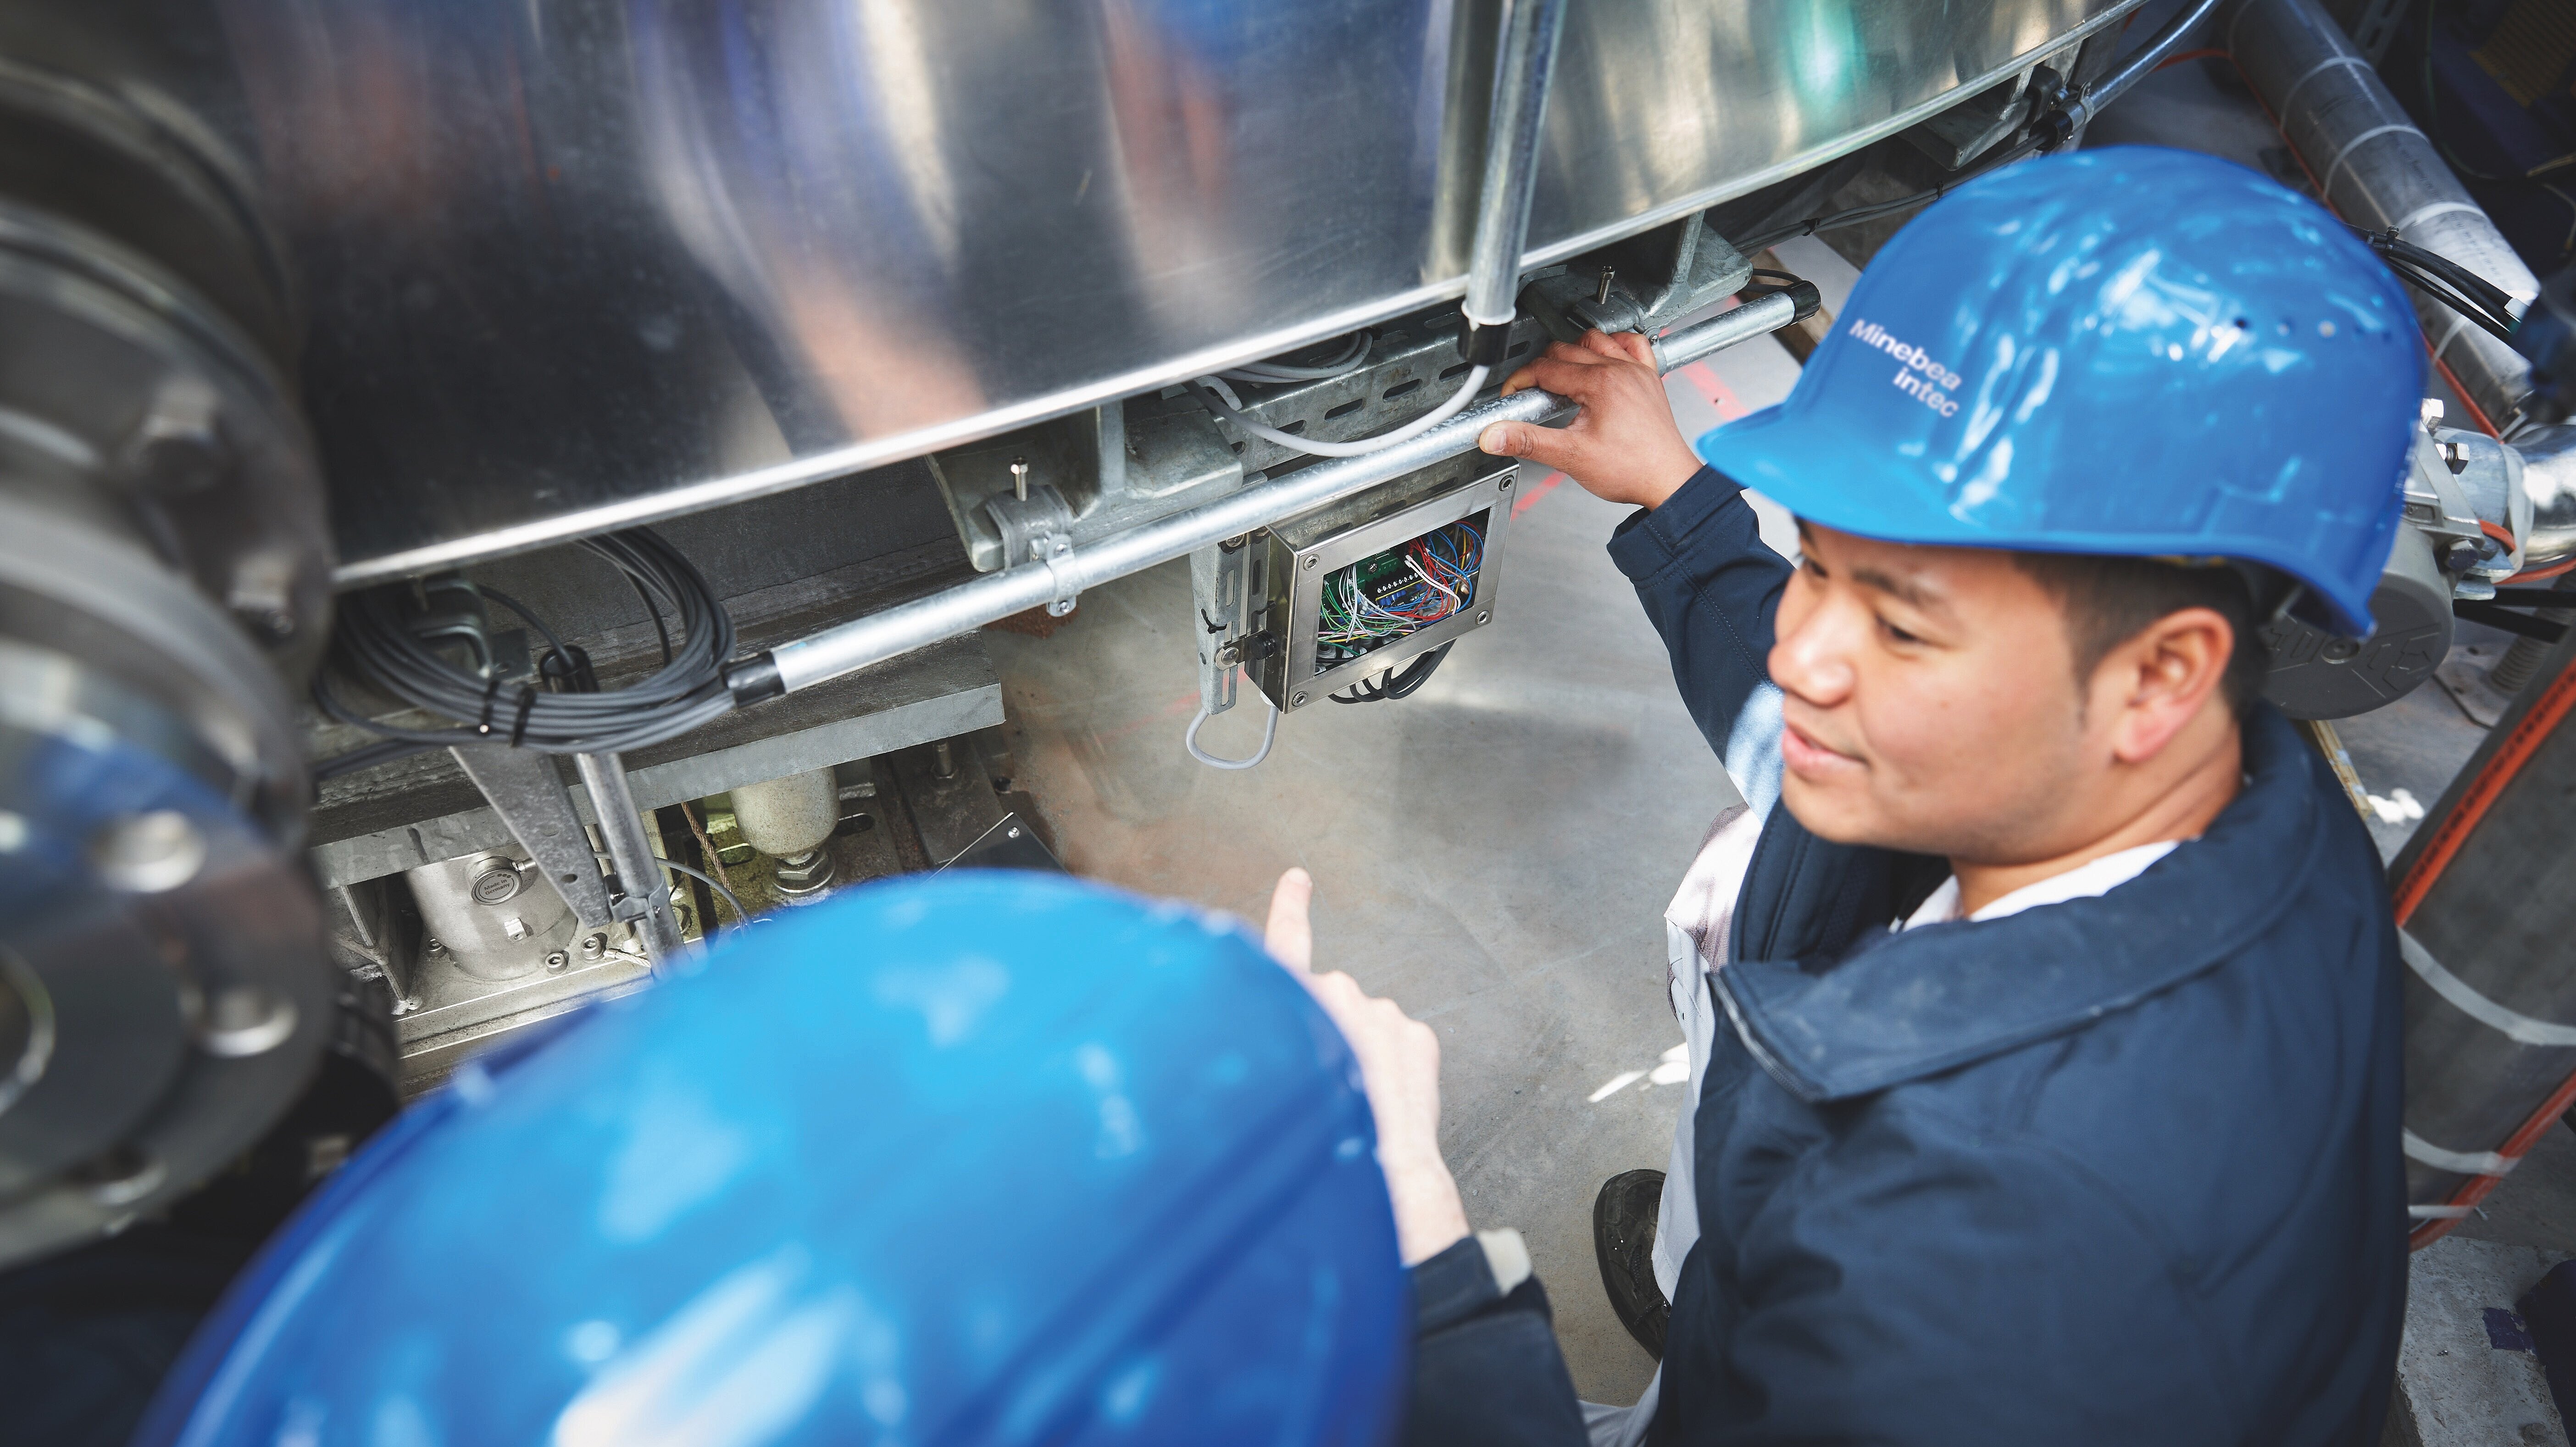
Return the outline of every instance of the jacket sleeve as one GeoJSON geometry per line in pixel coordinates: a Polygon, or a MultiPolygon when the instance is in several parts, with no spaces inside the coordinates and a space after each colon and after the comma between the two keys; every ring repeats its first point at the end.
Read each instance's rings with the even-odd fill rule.
{"type": "Polygon", "coordinates": [[[1994,1138],[1929,1111],[1880,1103],[1858,1103],[1842,1137],[1826,1150],[1806,1152],[1791,1175],[1772,1186],[1737,1238],[1733,1264],[1741,1311],[1695,1371],[1679,1371],[1668,1354],[1655,1443],[1711,1447],[1782,1447],[1807,1444],[2081,1442],[2097,1447],[2240,1440],[2241,1411],[2184,1279],[2187,1264],[2170,1262],[2103,1182],[2042,1146],[1994,1138]]]}
{"type": "Polygon", "coordinates": [[[1788,562],[1761,540],[1755,513],[1738,486],[1705,466],[1658,508],[1633,514],[1614,534],[1608,547],[1614,562],[1634,585],[1645,611],[1665,642],[1680,692],[1695,721],[1757,813],[1767,815],[1778,788],[1779,693],[1766,674],[1778,602],[1792,571],[1788,562]]]}
{"type": "Polygon", "coordinates": [[[1405,1447],[1586,1447],[1588,1436],[1576,1394],[1553,1332],[1551,1311],[1535,1276],[1518,1281],[1507,1293],[1498,1286],[1484,1246],[1472,1235],[1412,1268],[1418,1314],[1413,1393],[1401,1441],[1405,1447]]]}

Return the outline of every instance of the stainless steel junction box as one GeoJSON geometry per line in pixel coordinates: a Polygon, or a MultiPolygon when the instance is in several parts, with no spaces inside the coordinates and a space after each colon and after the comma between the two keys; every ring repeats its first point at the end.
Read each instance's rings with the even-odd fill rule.
{"type": "Polygon", "coordinates": [[[1257,666],[1256,682],[1276,709],[1290,713],[1447,645],[1492,622],[1518,467],[1475,454],[1278,525],[1267,532],[1263,614],[1254,621],[1280,642],[1257,666]]]}

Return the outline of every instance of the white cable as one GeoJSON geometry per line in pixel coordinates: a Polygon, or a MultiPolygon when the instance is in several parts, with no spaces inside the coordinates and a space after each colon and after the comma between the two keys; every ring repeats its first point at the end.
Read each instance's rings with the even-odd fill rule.
{"type": "Polygon", "coordinates": [[[1482,385],[1490,369],[1480,364],[1469,371],[1456,392],[1436,409],[1395,430],[1367,438],[1339,443],[1311,439],[1263,425],[1244,415],[1232,390],[1219,377],[1201,377],[1193,383],[1210,409],[1248,433],[1295,450],[1325,456],[1359,456],[1405,441],[1448,420],[1467,405],[1482,385]]]}
{"type": "Polygon", "coordinates": [[[1218,373],[1220,377],[1232,381],[1274,384],[1333,379],[1359,369],[1365,362],[1373,344],[1373,333],[1363,331],[1355,334],[1340,354],[1312,366],[1296,366],[1270,361],[1253,362],[1218,373]]]}
{"type": "Polygon", "coordinates": [[[1202,750],[1196,741],[1198,731],[1212,714],[1203,702],[1184,734],[1184,746],[1193,758],[1210,767],[1226,770],[1240,770],[1252,768],[1265,760],[1274,742],[1279,715],[1275,707],[1270,706],[1268,695],[1261,694],[1266,713],[1264,734],[1260,748],[1254,755],[1242,759],[1230,760],[1217,757],[1202,750]]]}

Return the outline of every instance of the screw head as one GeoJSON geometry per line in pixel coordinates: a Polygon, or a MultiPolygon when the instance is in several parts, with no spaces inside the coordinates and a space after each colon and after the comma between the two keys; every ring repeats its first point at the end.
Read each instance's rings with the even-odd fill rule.
{"type": "Polygon", "coordinates": [[[603,958],[608,949],[609,942],[606,933],[592,933],[584,937],[580,942],[580,951],[586,960],[595,960],[603,958]]]}
{"type": "Polygon", "coordinates": [[[2363,645],[2357,640],[2337,637],[2329,640],[2320,648],[2320,657],[2326,662],[2339,664],[2349,661],[2360,653],[2363,645]]]}
{"type": "Polygon", "coordinates": [[[139,894],[159,893],[178,887],[194,877],[207,858],[207,842],[189,817],[175,810],[159,810],[122,817],[107,824],[92,838],[90,860],[102,879],[113,887],[139,894]]]}
{"type": "Polygon", "coordinates": [[[1513,484],[1516,474],[1512,471],[1506,471],[1497,481],[1497,490],[1510,488],[1513,484]]]}
{"type": "Polygon", "coordinates": [[[1308,696],[1306,692],[1297,692],[1292,697],[1292,706],[1302,706],[1307,702],[1308,696]]]}
{"type": "Polygon", "coordinates": [[[550,951],[544,958],[544,967],[549,972],[560,972],[568,968],[571,959],[565,951],[550,951]]]}
{"type": "Polygon", "coordinates": [[[1302,567],[1311,571],[1319,565],[1320,559],[1318,555],[1307,555],[1302,562],[1302,567]]]}
{"type": "Polygon", "coordinates": [[[1487,610],[1479,610],[1476,616],[1476,620],[1479,625],[1489,623],[1491,618],[1491,613],[1489,609],[1487,610]]]}
{"type": "Polygon", "coordinates": [[[434,937],[429,937],[425,943],[425,951],[434,956],[447,954],[447,947],[444,942],[434,937]]]}

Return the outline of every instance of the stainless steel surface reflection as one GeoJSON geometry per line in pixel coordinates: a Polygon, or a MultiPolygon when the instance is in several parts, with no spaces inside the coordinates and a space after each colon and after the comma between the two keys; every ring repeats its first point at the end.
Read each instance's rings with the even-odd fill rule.
{"type": "MultiPolygon", "coordinates": [[[[243,82],[218,114],[263,175],[309,318],[308,400],[333,482],[343,583],[377,579],[729,501],[877,464],[1279,350],[1458,293],[1498,7],[1475,0],[1065,0],[1008,6],[857,0],[679,0],[658,4],[215,0],[243,82]]],[[[1564,254],[1761,185],[1895,129],[2135,0],[1730,0],[1576,7],[1568,21],[1530,239],[1538,257],[1564,254]]]]}

